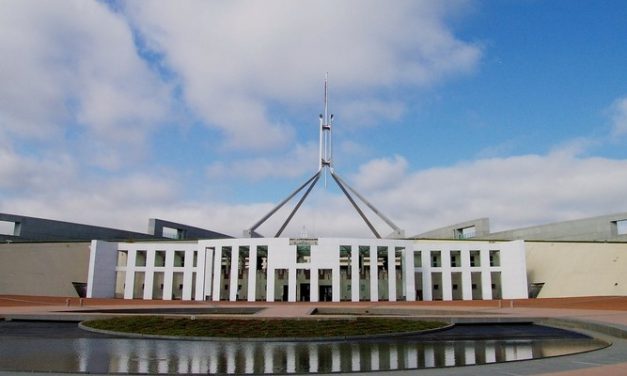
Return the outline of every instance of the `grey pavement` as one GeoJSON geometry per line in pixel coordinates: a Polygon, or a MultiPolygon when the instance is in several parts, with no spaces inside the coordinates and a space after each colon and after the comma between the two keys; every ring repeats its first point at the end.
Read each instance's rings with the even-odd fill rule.
{"type": "MultiPolygon", "coordinates": [[[[612,375],[627,375],[627,311],[554,308],[499,308],[447,307],[441,306],[437,308],[421,307],[414,312],[406,307],[401,307],[379,303],[377,307],[388,312],[399,311],[406,313],[420,313],[420,316],[446,316],[452,321],[506,321],[527,319],[542,323],[571,329],[611,343],[607,348],[586,353],[548,358],[485,365],[400,371],[368,372],[377,375],[485,375],[570,375],[576,376],[612,375]]],[[[302,317],[310,315],[316,304],[265,304],[265,309],[254,316],[271,317],[302,317]]],[[[28,307],[0,308],[0,317],[32,317],[37,316],[43,319],[59,316],[58,311],[67,307],[28,307]]],[[[359,306],[336,304],[334,308],[348,307],[354,309],[359,306]]],[[[64,373],[29,373],[35,375],[60,375],[64,373]]],[[[16,373],[0,371],[0,375],[12,375],[16,373]]],[[[80,317],[80,312],[74,311],[70,315],[80,317]]]]}

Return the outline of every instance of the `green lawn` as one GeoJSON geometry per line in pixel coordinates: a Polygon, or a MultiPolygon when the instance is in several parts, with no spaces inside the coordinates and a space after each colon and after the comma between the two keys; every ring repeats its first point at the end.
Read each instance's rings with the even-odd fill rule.
{"type": "Polygon", "coordinates": [[[113,331],[156,335],[177,336],[211,337],[248,338],[285,338],[336,337],[412,332],[443,327],[447,323],[432,321],[423,321],[394,318],[385,318],[359,317],[351,319],[201,319],[192,320],[187,318],[167,318],[156,316],[130,316],[84,322],[83,324],[93,328],[113,331]]]}

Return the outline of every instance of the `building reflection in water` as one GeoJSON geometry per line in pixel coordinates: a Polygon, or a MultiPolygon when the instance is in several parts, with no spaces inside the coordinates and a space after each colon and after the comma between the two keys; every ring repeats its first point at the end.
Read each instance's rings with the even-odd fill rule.
{"type": "Polygon", "coordinates": [[[356,343],[344,342],[235,342],[179,341],[132,339],[79,338],[72,340],[72,354],[57,357],[57,363],[48,361],[46,370],[80,372],[131,373],[210,373],[245,374],[356,372],[459,366],[528,359],[589,350],[602,346],[598,341],[573,339],[565,340],[500,340],[419,342],[406,340],[394,342],[382,341],[356,343]]]}
{"type": "Polygon", "coordinates": [[[112,338],[96,337],[46,338],[7,336],[0,339],[0,370],[100,373],[127,373],[160,374],[172,373],[249,374],[359,372],[472,365],[546,357],[586,351],[605,347],[607,343],[586,338],[516,340],[426,341],[409,337],[392,338],[358,342],[225,342],[112,338]]]}

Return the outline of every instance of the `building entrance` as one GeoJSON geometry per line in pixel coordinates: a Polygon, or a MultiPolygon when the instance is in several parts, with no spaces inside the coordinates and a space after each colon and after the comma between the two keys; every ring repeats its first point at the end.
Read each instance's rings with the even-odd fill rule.
{"type": "Polygon", "coordinates": [[[310,284],[308,283],[301,283],[300,286],[300,296],[299,300],[302,301],[310,301],[310,284]]]}
{"type": "Polygon", "coordinates": [[[323,285],[319,286],[319,301],[332,301],[332,286],[330,285],[323,285]]]}

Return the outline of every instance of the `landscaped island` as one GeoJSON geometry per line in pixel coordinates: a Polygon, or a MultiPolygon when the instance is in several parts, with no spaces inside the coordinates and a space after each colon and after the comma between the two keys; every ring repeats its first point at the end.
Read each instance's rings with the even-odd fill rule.
{"type": "Polygon", "coordinates": [[[446,327],[448,323],[433,321],[422,321],[409,319],[360,317],[347,319],[250,319],[228,319],[212,318],[208,319],[170,318],[155,316],[132,316],[83,322],[83,326],[101,330],[148,335],[200,337],[237,338],[301,338],[371,336],[422,331],[446,327]]]}

